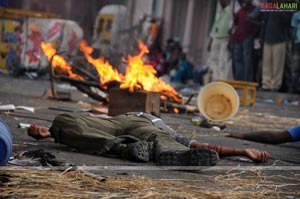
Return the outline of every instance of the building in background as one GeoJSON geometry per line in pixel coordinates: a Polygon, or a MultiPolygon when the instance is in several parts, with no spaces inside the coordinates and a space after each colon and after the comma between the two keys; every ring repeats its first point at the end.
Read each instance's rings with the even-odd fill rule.
{"type": "Polygon", "coordinates": [[[208,0],[128,0],[128,7],[132,16],[130,16],[132,23],[136,23],[146,14],[161,18],[163,22],[163,31],[162,40],[165,44],[166,40],[171,37],[178,37],[181,39],[181,43],[183,50],[187,55],[188,59],[192,61],[196,65],[202,65],[206,63],[207,54],[206,49],[208,36],[213,19],[217,4],[216,0],[206,1],[208,0]]]}
{"type": "Polygon", "coordinates": [[[8,7],[28,10],[43,11],[56,13],[60,15],[62,19],[67,19],[75,21],[83,28],[84,36],[89,42],[91,38],[93,31],[93,27],[98,11],[104,6],[110,4],[126,4],[126,0],[50,0],[52,1],[46,0],[14,0],[8,2],[8,7]]]}
{"type": "Polygon", "coordinates": [[[51,12],[55,12],[61,14],[62,18],[74,20],[81,26],[84,32],[84,37],[89,41],[91,40],[94,22],[98,12],[104,5],[111,4],[122,4],[127,6],[126,28],[129,29],[139,23],[145,15],[156,17],[161,19],[162,25],[162,45],[169,37],[179,37],[184,51],[187,55],[188,59],[196,65],[202,65],[206,63],[207,54],[206,50],[208,35],[213,19],[217,3],[217,0],[142,0],[75,0],[28,0],[24,1],[20,0],[14,0],[13,2],[9,2],[7,6],[11,7],[20,8],[28,10],[34,10],[51,12]]]}

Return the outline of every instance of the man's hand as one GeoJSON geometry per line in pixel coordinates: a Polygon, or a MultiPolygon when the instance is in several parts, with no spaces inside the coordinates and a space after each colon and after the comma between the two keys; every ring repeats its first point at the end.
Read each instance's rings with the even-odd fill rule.
{"type": "Polygon", "coordinates": [[[252,148],[248,149],[243,149],[244,156],[248,157],[249,158],[255,162],[264,162],[268,161],[269,157],[269,153],[265,151],[260,151],[255,149],[251,149],[252,148]]]}
{"type": "Polygon", "coordinates": [[[32,137],[36,139],[37,140],[38,140],[51,137],[51,133],[49,132],[49,128],[36,125],[32,124],[31,124],[29,128],[27,130],[27,134],[32,137]]]}

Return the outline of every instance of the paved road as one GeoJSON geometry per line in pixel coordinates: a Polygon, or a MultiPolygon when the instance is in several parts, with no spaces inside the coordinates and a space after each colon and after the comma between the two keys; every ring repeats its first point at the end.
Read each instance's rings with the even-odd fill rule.
{"type": "MultiPolygon", "coordinates": [[[[50,87],[48,80],[31,80],[0,77],[0,104],[11,104],[35,107],[35,113],[23,112],[14,112],[15,115],[9,115],[1,114],[0,117],[6,121],[12,130],[14,138],[14,155],[25,150],[40,149],[42,148],[56,156],[59,160],[76,165],[101,166],[140,166],[132,170],[128,167],[124,170],[104,170],[110,175],[121,175],[121,173],[140,175],[147,176],[152,178],[189,179],[201,178],[204,172],[207,176],[216,175],[216,169],[219,172],[227,172],[231,167],[246,166],[290,166],[290,170],[285,167],[282,169],[289,175],[300,175],[300,170],[296,169],[300,164],[300,147],[299,143],[291,143],[275,146],[227,138],[223,134],[230,132],[245,132],[255,130],[265,130],[284,129],[296,124],[300,124],[300,107],[298,106],[256,103],[254,107],[241,107],[237,115],[231,120],[226,122],[227,128],[223,131],[218,131],[211,129],[205,129],[193,125],[189,120],[196,115],[190,114],[171,114],[163,113],[162,117],[170,126],[186,135],[203,142],[205,142],[238,148],[256,148],[269,151],[271,155],[270,161],[266,163],[258,164],[252,162],[246,158],[240,157],[232,157],[222,158],[217,167],[208,169],[203,169],[202,172],[185,172],[160,170],[152,163],[145,164],[135,163],[114,158],[102,157],[84,154],[75,151],[64,146],[56,144],[50,139],[41,141],[37,141],[27,136],[25,130],[17,128],[18,123],[35,123],[39,125],[50,125],[54,117],[62,111],[50,110],[49,106],[64,106],[82,108],[87,108],[87,106],[102,106],[97,102],[90,99],[85,95],[75,89],[64,84],[58,86],[61,90],[70,92],[72,96],[72,101],[66,102],[45,99],[41,97],[46,89],[50,87]],[[27,118],[28,116],[36,118],[27,118]],[[228,168],[221,166],[230,166],[228,168]]],[[[278,167],[274,167],[273,175],[274,174],[283,172],[278,167]]],[[[115,169],[117,167],[110,167],[115,169]]]]}

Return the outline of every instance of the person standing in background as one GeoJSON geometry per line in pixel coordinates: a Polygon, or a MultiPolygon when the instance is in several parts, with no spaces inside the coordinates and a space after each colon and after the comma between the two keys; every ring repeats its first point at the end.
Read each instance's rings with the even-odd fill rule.
{"type": "MultiPolygon", "coordinates": [[[[291,13],[287,12],[279,12],[274,11],[270,12],[267,12],[264,18],[264,42],[263,53],[262,76],[262,88],[265,90],[278,91],[281,86],[282,82],[283,75],[285,62],[286,52],[286,46],[288,38],[288,31],[290,26],[291,18],[291,13]]],[[[268,2],[276,3],[280,0],[271,0],[268,2]]]]}
{"type": "Polygon", "coordinates": [[[292,76],[293,77],[292,80],[293,83],[292,88],[292,92],[296,93],[300,93],[300,11],[298,11],[294,13],[291,21],[291,25],[295,30],[295,35],[293,57],[292,76]]]}
{"type": "Polygon", "coordinates": [[[253,37],[256,32],[257,28],[255,24],[251,23],[248,19],[249,14],[256,8],[252,4],[252,0],[239,0],[241,7],[238,12],[234,15],[234,19],[233,26],[234,31],[232,35],[232,41],[234,42],[233,47],[233,51],[234,79],[239,80],[250,81],[254,81],[253,66],[253,37]]]}
{"type": "Polygon", "coordinates": [[[157,20],[155,19],[151,19],[150,23],[151,23],[148,29],[148,32],[146,42],[147,46],[151,52],[153,51],[155,46],[155,42],[156,42],[159,30],[159,28],[160,28],[157,20]]]}
{"type": "Polygon", "coordinates": [[[210,38],[207,50],[210,52],[208,63],[209,66],[212,71],[212,80],[225,79],[232,79],[232,72],[231,59],[230,54],[228,49],[229,41],[230,19],[231,12],[229,4],[230,4],[230,0],[220,0],[221,9],[217,12],[215,18],[213,26],[210,34],[210,38]]]}

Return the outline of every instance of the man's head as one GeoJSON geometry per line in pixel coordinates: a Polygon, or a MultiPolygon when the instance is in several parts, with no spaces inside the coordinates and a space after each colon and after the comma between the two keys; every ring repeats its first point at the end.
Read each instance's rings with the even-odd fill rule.
{"type": "Polygon", "coordinates": [[[240,4],[243,6],[244,6],[248,5],[252,3],[252,0],[240,0],[240,4]]]}
{"type": "Polygon", "coordinates": [[[228,5],[230,4],[231,0],[220,0],[220,4],[222,7],[223,8],[224,8],[228,5]]]}

